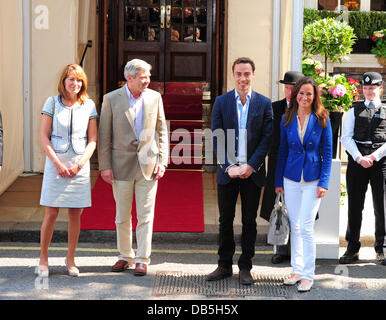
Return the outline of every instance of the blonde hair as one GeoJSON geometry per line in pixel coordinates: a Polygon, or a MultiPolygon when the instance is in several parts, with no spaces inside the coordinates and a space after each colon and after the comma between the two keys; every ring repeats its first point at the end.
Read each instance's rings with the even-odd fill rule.
{"type": "Polygon", "coordinates": [[[65,66],[62,72],[61,71],[60,79],[58,85],[58,91],[60,95],[66,99],[69,99],[68,94],[65,88],[64,82],[71,72],[73,72],[77,78],[81,80],[82,82],[82,86],[80,91],[77,96],[77,101],[81,104],[85,102],[89,97],[87,93],[88,82],[87,77],[82,67],[76,64],[70,64],[66,66],[65,66]]]}

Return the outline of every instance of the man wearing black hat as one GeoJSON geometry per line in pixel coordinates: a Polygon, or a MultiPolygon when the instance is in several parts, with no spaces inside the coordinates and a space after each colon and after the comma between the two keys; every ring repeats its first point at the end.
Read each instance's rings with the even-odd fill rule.
{"type": "Polygon", "coordinates": [[[376,259],[386,266],[385,253],[386,253],[385,208],[384,204],[385,196],[386,156],[386,104],[382,104],[381,99],[383,92],[383,85],[382,76],[376,72],[365,72],[361,82],[363,86],[364,102],[355,103],[347,113],[343,125],[341,142],[349,155],[346,176],[348,200],[348,224],[346,233],[347,249],[343,256],[339,259],[339,263],[344,264],[353,263],[359,259],[360,239],[360,232],[366,191],[369,181],[371,186],[375,219],[375,243],[376,259]]]}
{"type": "MultiPolygon", "coordinates": [[[[260,215],[263,219],[269,221],[270,217],[275,201],[276,195],[274,189],[274,185],[277,157],[280,141],[280,123],[283,115],[290,102],[292,90],[298,80],[305,76],[302,73],[294,71],[289,71],[284,74],[284,79],[277,82],[284,84],[284,88],[285,98],[281,100],[277,101],[272,104],[273,112],[273,131],[272,142],[268,156],[268,171],[264,188],[263,200],[260,215]]],[[[288,244],[283,246],[274,246],[275,253],[270,261],[275,264],[280,263],[286,259],[289,259],[290,255],[290,240],[288,244]]]]}

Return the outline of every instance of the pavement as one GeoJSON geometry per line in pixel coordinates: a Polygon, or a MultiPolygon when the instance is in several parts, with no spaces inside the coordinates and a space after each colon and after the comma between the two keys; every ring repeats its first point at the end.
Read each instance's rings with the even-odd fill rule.
{"type": "MultiPolygon", "coordinates": [[[[257,309],[258,303],[271,301],[277,303],[322,301],[339,302],[342,309],[344,301],[360,303],[364,301],[373,302],[386,300],[386,268],[375,261],[373,249],[368,247],[362,248],[360,259],[357,263],[345,266],[337,264],[335,260],[318,259],[313,289],[306,293],[298,293],[295,287],[282,286],[283,279],[289,276],[292,269],[288,260],[278,265],[271,265],[272,247],[257,245],[253,264],[252,273],[256,283],[250,286],[239,285],[237,259],[240,255],[240,246],[236,248],[232,277],[224,280],[207,283],[204,276],[217,267],[217,249],[215,244],[177,243],[153,243],[152,260],[148,268],[148,275],[144,277],[134,277],[132,268],[120,273],[111,272],[110,268],[116,261],[117,251],[114,243],[79,243],[76,260],[81,275],[77,278],[68,276],[64,263],[67,248],[66,243],[53,243],[49,252],[50,278],[40,278],[33,274],[39,258],[39,244],[20,242],[1,242],[0,247],[0,300],[15,301],[62,301],[67,300],[79,302],[90,301],[129,302],[121,306],[129,307],[133,306],[145,316],[156,305],[170,308],[179,306],[182,300],[185,312],[179,319],[191,319],[197,310],[192,308],[217,304],[238,306],[239,316],[257,309]]],[[[161,318],[140,316],[139,319],[162,319],[161,318]]],[[[91,305],[96,307],[107,306],[98,304],[91,305]]],[[[321,308],[320,312],[327,311],[321,308]]],[[[265,304],[261,307],[270,306],[265,304]]]]}
{"type": "MultiPolygon", "coordinates": [[[[362,245],[359,262],[345,266],[338,264],[337,260],[325,259],[317,259],[315,282],[311,292],[299,295],[294,288],[283,288],[281,281],[291,273],[290,261],[277,265],[271,264],[272,246],[266,245],[267,223],[258,218],[258,234],[252,272],[256,281],[252,288],[239,287],[237,279],[238,269],[234,264],[234,275],[228,282],[224,280],[214,286],[209,286],[204,280],[204,276],[215,269],[217,262],[217,248],[218,228],[217,217],[213,217],[215,204],[212,190],[204,190],[211,198],[205,198],[205,231],[200,233],[156,232],[153,236],[152,260],[147,277],[134,277],[132,270],[117,274],[109,271],[117,256],[115,231],[91,230],[81,231],[76,260],[81,272],[79,279],[67,276],[64,264],[67,236],[66,212],[60,212],[50,250],[50,276],[47,280],[36,277],[33,272],[39,257],[39,240],[41,221],[44,212],[38,203],[40,191],[41,175],[24,175],[0,197],[0,300],[126,300],[139,302],[142,309],[150,320],[154,301],[164,306],[175,305],[182,300],[191,305],[198,300],[203,305],[210,302],[224,300],[240,305],[241,311],[247,301],[268,300],[280,301],[339,300],[365,300],[369,301],[386,300],[386,268],[376,261],[373,247],[374,237],[374,220],[372,208],[370,190],[366,198],[361,237],[362,245]]],[[[342,199],[342,205],[340,209],[340,244],[339,255],[343,254],[345,247],[344,236],[347,218],[346,199],[342,199]]],[[[236,218],[235,226],[237,248],[236,257],[240,254],[240,219],[236,218]]],[[[184,315],[192,317],[196,311],[189,306],[184,315]]],[[[346,168],[342,168],[342,182],[346,168]]]]}

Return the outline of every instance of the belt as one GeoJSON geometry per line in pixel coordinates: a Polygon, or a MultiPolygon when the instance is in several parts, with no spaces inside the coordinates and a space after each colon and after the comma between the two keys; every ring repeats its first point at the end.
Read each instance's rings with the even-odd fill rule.
{"type": "Polygon", "coordinates": [[[360,144],[365,147],[372,148],[376,148],[376,149],[382,146],[385,143],[373,143],[369,141],[364,142],[360,141],[354,140],[356,143],[360,144]]]}

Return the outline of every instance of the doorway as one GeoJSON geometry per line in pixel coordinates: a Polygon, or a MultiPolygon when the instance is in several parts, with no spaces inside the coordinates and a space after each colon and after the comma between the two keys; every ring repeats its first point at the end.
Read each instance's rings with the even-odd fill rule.
{"type": "Polygon", "coordinates": [[[103,11],[100,22],[101,54],[102,81],[101,86],[101,97],[107,92],[114,90],[124,83],[123,71],[125,63],[134,58],[143,59],[152,65],[152,88],[158,90],[161,94],[165,94],[169,83],[199,83],[203,84],[212,91],[211,83],[216,73],[216,58],[219,48],[219,44],[216,26],[217,17],[216,10],[217,0],[102,0],[99,5],[103,11]]]}

